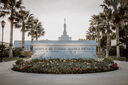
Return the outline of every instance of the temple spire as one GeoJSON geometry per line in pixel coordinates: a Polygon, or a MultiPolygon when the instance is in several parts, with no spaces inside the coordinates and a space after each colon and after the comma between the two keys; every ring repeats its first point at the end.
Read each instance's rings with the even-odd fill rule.
{"type": "Polygon", "coordinates": [[[66,18],[64,18],[64,28],[63,35],[60,37],[59,38],[60,41],[70,41],[71,39],[72,38],[67,35],[66,26],[66,18]]]}
{"type": "Polygon", "coordinates": [[[67,35],[66,26],[66,18],[64,18],[64,30],[63,35],[67,35]]]}

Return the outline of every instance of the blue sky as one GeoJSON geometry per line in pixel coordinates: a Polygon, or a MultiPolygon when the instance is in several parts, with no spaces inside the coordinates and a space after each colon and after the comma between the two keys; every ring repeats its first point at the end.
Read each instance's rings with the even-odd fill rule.
{"type": "MultiPolygon", "coordinates": [[[[102,12],[102,8],[99,6],[102,2],[102,0],[23,0],[23,3],[27,10],[30,10],[30,13],[34,14],[35,17],[39,19],[42,23],[45,29],[46,33],[47,34],[43,37],[39,38],[41,40],[45,39],[52,40],[56,40],[62,35],[63,31],[64,18],[66,18],[67,28],[67,32],[70,37],[72,37],[73,40],[78,40],[80,38],[85,38],[85,35],[87,30],[89,26],[89,21],[92,15],[95,14],[99,14],[97,13],[102,12]]],[[[4,41],[9,42],[10,28],[10,23],[7,22],[5,28],[5,32],[4,41]]],[[[21,40],[21,33],[19,29],[15,29],[14,32],[14,40],[21,40]]],[[[30,40],[31,38],[27,36],[27,32],[26,34],[26,40],[30,40]]],[[[1,36],[1,28],[0,30],[0,34],[1,36]]],[[[1,37],[0,36],[0,41],[1,41],[1,37]]],[[[1,18],[0,20],[2,20],[1,18]]]]}

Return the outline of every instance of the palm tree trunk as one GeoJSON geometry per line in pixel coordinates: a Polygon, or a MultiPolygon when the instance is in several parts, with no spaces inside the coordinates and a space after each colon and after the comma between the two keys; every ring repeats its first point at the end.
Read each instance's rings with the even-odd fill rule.
{"type": "Polygon", "coordinates": [[[9,53],[9,57],[13,57],[13,20],[11,16],[11,22],[10,20],[11,24],[10,35],[10,42],[9,53]]]}
{"type": "Polygon", "coordinates": [[[34,39],[32,34],[31,36],[31,45],[30,52],[34,51],[33,50],[33,41],[34,39]]]}
{"type": "Polygon", "coordinates": [[[110,34],[107,34],[107,38],[106,49],[106,57],[109,57],[110,43],[110,34]]]}
{"type": "Polygon", "coordinates": [[[120,57],[120,53],[119,44],[119,28],[118,24],[115,24],[116,28],[116,49],[117,57],[120,57]]]}
{"type": "Polygon", "coordinates": [[[36,40],[38,40],[38,35],[36,33],[36,40]]]}
{"type": "Polygon", "coordinates": [[[102,54],[101,53],[101,50],[100,47],[101,49],[100,44],[100,32],[98,30],[98,55],[102,54]]]}
{"type": "Polygon", "coordinates": [[[126,42],[125,40],[126,48],[126,60],[128,63],[128,39],[127,34],[128,36],[127,31],[127,29],[125,27],[124,32],[125,30],[125,34],[126,42]]]}
{"type": "Polygon", "coordinates": [[[25,33],[24,22],[22,24],[22,51],[24,51],[25,43],[25,33]]]}
{"type": "Polygon", "coordinates": [[[126,60],[128,63],[128,42],[126,45],[126,60]]]}

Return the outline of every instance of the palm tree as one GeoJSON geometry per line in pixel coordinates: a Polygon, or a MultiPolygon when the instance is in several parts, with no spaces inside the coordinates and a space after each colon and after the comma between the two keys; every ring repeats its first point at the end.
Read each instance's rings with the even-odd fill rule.
{"type": "Polygon", "coordinates": [[[120,28],[121,28],[120,33],[120,42],[126,45],[126,58],[128,62],[128,2],[122,2],[126,0],[123,0],[120,5],[119,11],[121,12],[121,19],[122,17],[120,28]]]}
{"type": "Polygon", "coordinates": [[[91,32],[89,31],[87,31],[86,34],[86,40],[92,40],[91,32]]]}
{"type": "Polygon", "coordinates": [[[19,1],[15,0],[2,0],[2,4],[4,5],[4,9],[6,9],[9,13],[10,17],[9,15],[9,20],[11,24],[10,25],[10,39],[9,52],[9,57],[13,57],[12,48],[13,50],[13,28],[16,15],[17,11],[18,10],[23,8],[25,7],[21,6],[22,2],[22,0],[17,0],[19,1]]]}
{"type": "Polygon", "coordinates": [[[86,33],[86,40],[96,40],[97,39],[96,34],[96,32],[92,29],[96,29],[95,28],[89,27],[88,31],[86,33]]]}
{"type": "Polygon", "coordinates": [[[5,6],[4,2],[5,3],[7,2],[3,0],[1,0],[0,3],[0,18],[3,17],[4,19],[5,16],[9,14],[9,12],[5,6]]]}
{"type": "Polygon", "coordinates": [[[119,25],[121,20],[120,13],[118,10],[120,5],[120,0],[104,0],[103,4],[107,9],[111,10],[111,20],[116,29],[116,45],[117,57],[120,57],[119,42],[119,25]]]}
{"type": "Polygon", "coordinates": [[[128,4],[128,0],[120,0],[120,2],[127,4],[128,4]]]}
{"type": "Polygon", "coordinates": [[[102,54],[101,53],[101,39],[103,35],[105,30],[103,28],[104,25],[103,24],[102,13],[98,14],[100,15],[93,15],[90,21],[90,28],[92,32],[95,32],[94,36],[95,35],[96,35],[95,38],[97,40],[98,44],[98,55],[102,54]]]}
{"type": "Polygon", "coordinates": [[[34,18],[34,17],[35,16],[31,15],[27,22],[28,27],[27,28],[28,32],[28,36],[31,36],[31,46],[30,50],[32,53],[33,47],[33,42],[35,37],[36,39],[37,41],[40,36],[44,36],[44,34],[45,32],[43,27],[42,26],[41,22],[39,22],[39,20],[34,18]]]}
{"type": "Polygon", "coordinates": [[[102,17],[104,22],[104,27],[106,31],[107,40],[106,45],[106,57],[110,56],[109,55],[110,45],[110,34],[112,33],[111,26],[111,19],[112,17],[111,16],[112,10],[110,9],[105,5],[101,5],[104,9],[102,17]]]}
{"type": "Polygon", "coordinates": [[[37,22],[35,32],[35,34],[34,39],[35,37],[37,41],[39,37],[44,36],[45,32],[43,27],[41,23],[42,22],[37,22]]]}
{"type": "Polygon", "coordinates": [[[26,26],[28,34],[28,36],[31,36],[31,43],[30,52],[32,52],[33,48],[32,44],[34,39],[34,35],[33,37],[34,33],[34,21],[35,23],[33,14],[30,14],[30,15],[27,21],[27,26],[26,26]]]}
{"type": "Polygon", "coordinates": [[[29,17],[29,11],[26,11],[21,9],[17,15],[17,16],[15,24],[16,29],[17,28],[21,28],[22,36],[22,51],[24,51],[25,41],[25,35],[26,29],[27,21],[29,17]]]}

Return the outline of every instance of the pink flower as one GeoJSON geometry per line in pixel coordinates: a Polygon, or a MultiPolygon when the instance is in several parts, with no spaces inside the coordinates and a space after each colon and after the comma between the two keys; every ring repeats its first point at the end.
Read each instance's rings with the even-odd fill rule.
{"type": "Polygon", "coordinates": [[[76,71],[80,69],[79,68],[81,67],[77,66],[75,68],[76,71]]]}

